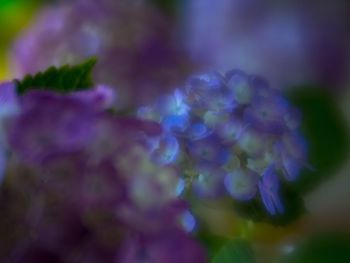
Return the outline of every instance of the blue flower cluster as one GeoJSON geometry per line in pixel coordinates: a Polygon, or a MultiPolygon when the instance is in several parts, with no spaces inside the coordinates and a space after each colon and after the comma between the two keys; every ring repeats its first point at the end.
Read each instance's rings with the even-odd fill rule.
{"type": "Polygon", "coordinates": [[[284,207],[280,194],[280,181],[284,179],[290,181],[296,179],[302,168],[306,165],[307,149],[306,143],[299,131],[301,115],[277,90],[271,88],[263,78],[255,75],[251,75],[239,70],[232,70],[223,75],[216,72],[194,76],[189,79],[183,88],[176,89],[173,94],[161,97],[152,105],[139,108],[137,116],[160,122],[165,131],[161,137],[149,142],[151,146],[154,161],[164,165],[174,163],[184,166],[184,179],[197,195],[204,198],[213,198],[226,194],[239,201],[246,201],[259,197],[269,213],[273,215],[283,213],[284,207]]]}

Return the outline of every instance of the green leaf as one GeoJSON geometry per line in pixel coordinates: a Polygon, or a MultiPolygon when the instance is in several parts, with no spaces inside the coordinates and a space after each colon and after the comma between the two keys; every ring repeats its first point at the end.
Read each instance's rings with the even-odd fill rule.
{"type": "Polygon", "coordinates": [[[231,241],[223,246],[211,262],[214,263],[252,263],[256,262],[254,254],[252,249],[247,241],[237,239],[231,241]]]}
{"type": "Polygon", "coordinates": [[[302,111],[303,117],[302,130],[309,143],[309,164],[315,168],[315,170],[305,169],[304,170],[296,183],[296,187],[300,192],[305,193],[311,191],[320,183],[331,176],[335,174],[336,169],[347,159],[349,151],[349,133],[345,124],[346,122],[341,111],[338,107],[336,100],[330,93],[319,87],[301,87],[293,89],[288,95],[293,104],[302,111]]]}
{"type": "Polygon", "coordinates": [[[92,71],[97,61],[96,58],[92,58],[80,64],[72,66],[65,65],[59,68],[53,67],[48,68],[46,71],[38,73],[34,75],[29,75],[25,76],[22,80],[17,80],[17,90],[18,94],[22,94],[27,91],[35,89],[44,90],[51,90],[66,93],[64,92],[68,92],[87,89],[93,86],[92,75],[92,71]]]}
{"type": "Polygon", "coordinates": [[[296,248],[292,253],[285,255],[278,260],[278,263],[311,263],[315,262],[320,263],[350,263],[350,236],[343,234],[334,234],[324,234],[311,237],[304,241],[299,245],[296,248]]]}
{"type": "Polygon", "coordinates": [[[207,229],[203,229],[197,233],[196,238],[206,249],[207,254],[209,259],[211,259],[216,255],[220,248],[224,246],[228,241],[228,238],[220,236],[210,233],[207,229]]]}

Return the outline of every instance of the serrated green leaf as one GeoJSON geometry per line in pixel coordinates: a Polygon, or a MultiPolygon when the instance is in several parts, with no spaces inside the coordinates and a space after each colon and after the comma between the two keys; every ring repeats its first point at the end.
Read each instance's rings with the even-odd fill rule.
{"type": "Polygon", "coordinates": [[[80,64],[74,66],[66,65],[58,68],[54,67],[49,67],[46,71],[38,73],[34,75],[29,75],[25,76],[22,80],[17,80],[17,90],[18,94],[22,94],[27,91],[35,89],[46,90],[51,90],[64,93],[74,91],[87,89],[93,86],[92,73],[93,68],[97,61],[94,57],[80,64]]]}
{"type": "Polygon", "coordinates": [[[248,242],[240,239],[236,239],[229,242],[222,247],[214,258],[211,262],[214,263],[252,263],[256,262],[254,254],[252,249],[248,242]]]}
{"type": "Polygon", "coordinates": [[[311,191],[320,183],[331,176],[335,174],[335,170],[347,159],[349,152],[349,132],[345,124],[346,122],[341,111],[338,107],[336,100],[332,95],[319,87],[309,88],[311,87],[300,87],[292,90],[288,96],[294,105],[302,111],[303,117],[302,131],[309,143],[309,156],[308,160],[309,164],[313,166],[316,170],[304,169],[296,183],[296,187],[299,192],[305,193],[311,191]]]}

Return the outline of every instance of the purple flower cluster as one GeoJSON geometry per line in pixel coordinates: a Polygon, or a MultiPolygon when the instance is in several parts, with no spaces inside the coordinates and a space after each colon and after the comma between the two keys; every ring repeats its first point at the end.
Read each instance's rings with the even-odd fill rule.
{"type": "Polygon", "coordinates": [[[6,177],[0,189],[0,208],[6,216],[0,219],[0,261],[5,262],[131,262],[204,262],[205,258],[201,247],[188,235],[181,222],[188,214],[186,203],[178,197],[183,184],[176,168],[169,164],[157,164],[149,158],[149,141],[163,136],[162,126],[154,122],[132,118],[119,117],[105,110],[113,103],[113,92],[104,86],[99,86],[95,89],[62,95],[49,91],[30,91],[15,100],[3,100],[3,93],[11,89],[14,95],[16,86],[12,83],[1,85],[0,96],[1,109],[8,104],[17,105],[18,110],[4,125],[7,164],[6,177]]]}
{"type": "Polygon", "coordinates": [[[25,74],[32,74],[43,70],[52,65],[59,66],[66,64],[76,64],[92,56],[98,56],[98,61],[94,73],[95,80],[99,83],[105,83],[114,87],[118,88],[118,107],[125,107],[138,106],[143,103],[148,103],[159,94],[168,92],[176,84],[183,81],[191,70],[191,63],[184,53],[183,49],[176,39],[176,33],[172,22],[147,1],[141,0],[103,0],[99,1],[89,0],[80,0],[67,3],[42,11],[36,22],[18,39],[13,48],[13,57],[14,67],[17,77],[21,77],[25,74]]]}
{"type": "Polygon", "coordinates": [[[159,122],[167,132],[164,136],[154,140],[148,140],[152,150],[152,156],[158,163],[165,164],[177,163],[185,167],[184,177],[199,196],[209,198],[216,197],[226,192],[236,200],[247,201],[259,196],[268,212],[273,215],[284,212],[284,208],[279,191],[281,178],[292,182],[299,175],[300,171],[306,164],[307,151],[305,142],[298,130],[301,117],[297,109],[293,108],[279,92],[269,87],[268,83],[261,77],[247,74],[239,70],[228,71],[224,76],[216,72],[192,77],[188,81],[183,89],[177,89],[172,95],[160,97],[153,105],[140,108],[138,112],[138,116],[159,122]]]}

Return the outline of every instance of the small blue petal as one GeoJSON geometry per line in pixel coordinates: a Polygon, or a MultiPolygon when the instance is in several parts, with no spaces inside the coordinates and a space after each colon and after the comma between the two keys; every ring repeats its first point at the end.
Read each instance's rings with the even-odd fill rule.
{"type": "Polygon", "coordinates": [[[286,124],[284,118],[285,115],[288,111],[288,106],[286,102],[281,98],[277,96],[270,96],[267,98],[259,98],[254,101],[244,112],[244,121],[250,125],[254,128],[261,131],[275,134],[279,134],[283,133],[286,129],[286,124]]]}
{"type": "Polygon", "coordinates": [[[168,164],[174,161],[175,157],[176,158],[179,151],[179,145],[176,138],[171,136],[167,136],[160,139],[158,146],[154,151],[153,153],[153,157],[156,162],[163,165],[168,164]]]}
{"type": "Polygon", "coordinates": [[[261,177],[262,177],[262,182],[265,187],[270,191],[274,192],[278,190],[279,186],[279,182],[274,165],[271,165],[266,168],[261,177]]]}
{"type": "Polygon", "coordinates": [[[214,163],[218,165],[223,165],[227,163],[231,154],[228,148],[220,143],[220,140],[214,136],[210,136],[200,140],[194,141],[189,143],[188,147],[191,155],[195,160],[200,161],[205,161],[214,163]]]}
{"type": "Polygon", "coordinates": [[[189,127],[188,136],[190,140],[199,140],[204,138],[210,135],[212,131],[205,125],[202,123],[195,123],[189,127]]]}
{"type": "Polygon", "coordinates": [[[237,102],[240,104],[249,104],[251,101],[253,97],[254,92],[249,82],[248,76],[244,73],[240,71],[232,71],[227,74],[228,80],[227,84],[228,88],[232,93],[235,100],[237,102]]]}
{"type": "Polygon", "coordinates": [[[264,205],[267,210],[271,215],[275,215],[276,214],[276,210],[274,205],[273,202],[273,198],[272,198],[270,193],[266,192],[264,188],[261,184],[259,184],[259,188],[261,197],[264,205]]]}
{"type": "Polygon", "coordinates": [[[264,172],[261,180],[259,183],[259,187],[260,193],[263,203],[268,211],[271,215],[275,215],[278,213],[280,214],[284,212],[284,208],[279,195],[279,184],[278,177],[277,177],[274,165],[270,165],[264,172]]]}
{"type": "Polygon", "coordinates": [[[223,141],[225,142],[229,142],[231,143],[237,141],[240,137],[241,136],[245,129],[242,124],[242,123],[239,122],[234,120],[230,120],[218,126],[217,130],[218,134],[223,141]]]}
{"type": "Polygon", "coordinates": [[[243,200],[243,201],[252,199],[256,194],[257,190],[258,178],[259,178],[257,174],[251,171],[247,170],[238,169],[230,173],[225,176],[225,180],[224,182],[226,189],[231,196],[239,200],[243,200]]]}
{"type": "Polygon", "coordinates": [[[247,130],[246,130],[239,136],[238,143],[242,150],[248,154],[250,156],[254,156],[262,154],[265,149],[266,151],[267,143],[266,138],[264,134],[259,133],[251,129],[247,130]]]}
{"type": "Polygon", "coordinates": [[[179,196],[184,192],[185,188],[186,185],[184,180],[181,178],[180,178],[178,183],[176,187],[176,196],[179,196]]]}
{"type": "Polygon", "coordinates": [[[225,173],[220,167],[214,165],[206,164],[202,164],[204,165],[200,165],[197,169],[198,173],[198,176],[192,185],[194,191],[198,196],[203,197],[216,197],[219,195],[223,194],[224,190],[223,187],[223,181],[225,173]]]}
{"type": "Polygon", "coordinates": [[[192,232],[195,228],[196,224],[196,220],[192,214],[188,211],[185,211],[181,216],[181,224],[185,231],[188,232],[192,232]]]}
{"type": "Polygon", "coordinates": [[[188,127],[189,123],[189,119],[188,115],[170,115],[165,117],[164,117],[162,121],[161,121],[164,128],[167,130],[175,132],[184,132],[184,130],[188,127]]]}
{"type": "Polygon", "coordinates": [[[174,94],[169,95],[160,97],[157,101],[155,108],[159,112],[163,115],[185,115],[189,112],[190,108],[185,102],[185,98],[183,94],[180,90],[178,90],[178,89],[174,91],[174,94]]]}

